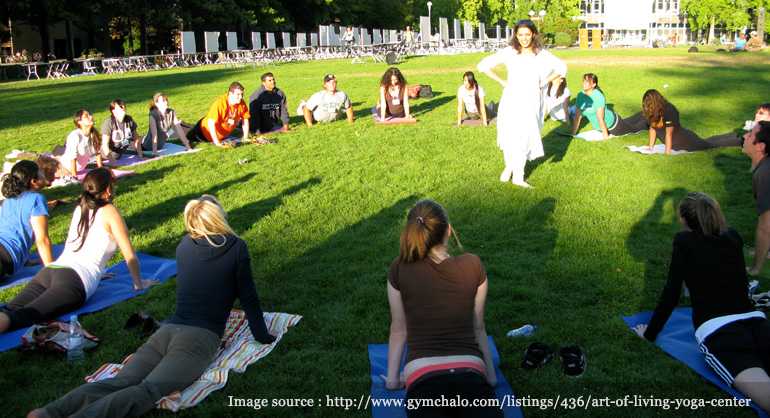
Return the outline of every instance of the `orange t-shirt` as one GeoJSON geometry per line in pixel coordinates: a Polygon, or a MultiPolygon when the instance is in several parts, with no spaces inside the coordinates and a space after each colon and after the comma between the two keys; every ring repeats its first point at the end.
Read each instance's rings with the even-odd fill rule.
{"type": "Polygon", "coordinates": [[[242,119],[250,119],[250,115],[247,104],[243,101],[234,106],[230,106],[228,102],[228,93],[217,99],[211,106],[208,112],[201,123],[201,130],[204,135],[209,141],[213,141],[211,134],[208,128],[208,119],[215,120],[215,126],[217,137],[221,140],[225,138],[240,124],[242,119]]]}

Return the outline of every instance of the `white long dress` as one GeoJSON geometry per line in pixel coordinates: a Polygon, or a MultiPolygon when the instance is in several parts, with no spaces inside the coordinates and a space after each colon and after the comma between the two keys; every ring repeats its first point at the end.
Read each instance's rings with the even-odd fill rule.
{"type": "MultiPolygon", "coordinates": [[[[537,54],[519,54],[516,50],[509,46],[490,56],[485,57],[477,66],[479,71],[486,72],[503,63],[507,69],[507,85],[504,89],[499,104],[497,128],[497,144],[506,156],[506,165],[510,164],[508,156],[514,156],[521,161],[521,169],[523,177],[523,165],[528,160],[533,160],[544,155],[541,134],[544,116],[543,87],[551,75],[556,74],[565,77],[567,70],[565,63],[546,50],[542,50],[537,54]]],[[[517,171],[519,167],[511,167],[517,171]]]]}

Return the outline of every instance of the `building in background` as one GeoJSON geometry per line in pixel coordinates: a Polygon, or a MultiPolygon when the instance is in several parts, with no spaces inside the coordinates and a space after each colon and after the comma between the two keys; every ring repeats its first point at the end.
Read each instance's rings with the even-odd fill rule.
{"type": "Polygon", "coordinates": [[[580,5],[581,15],[577,18],[582,22],[581,29],[600,29],[602,34],[602,45],[607,46],[653,46],[653,44],[675,45],[688,41],[688,28],[686,14],[680,14],[680,0],[581,0],[580,5]]]}

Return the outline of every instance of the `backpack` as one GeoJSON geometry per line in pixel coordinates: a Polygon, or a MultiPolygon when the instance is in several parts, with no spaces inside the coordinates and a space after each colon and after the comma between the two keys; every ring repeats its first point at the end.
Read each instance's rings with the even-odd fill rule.
{"type": "Polygon", "coordinates": [[[420,85],[419,93],[419,97],[422,98],[431,98],[434,96],[432,91],[432,87],[429,85],[420,85]]]}

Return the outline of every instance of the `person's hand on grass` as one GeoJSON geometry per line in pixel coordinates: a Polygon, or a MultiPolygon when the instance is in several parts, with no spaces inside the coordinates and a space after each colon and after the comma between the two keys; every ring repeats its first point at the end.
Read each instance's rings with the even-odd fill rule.
{"type": "Polygon", "coordinates": [[[645,338],[644,335],[648,327],[648,324],[641,323],[631,328],[639,337],[644,338],[645,338]]]}

